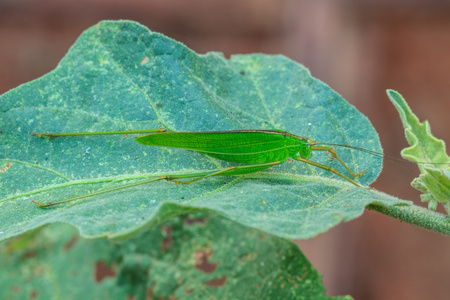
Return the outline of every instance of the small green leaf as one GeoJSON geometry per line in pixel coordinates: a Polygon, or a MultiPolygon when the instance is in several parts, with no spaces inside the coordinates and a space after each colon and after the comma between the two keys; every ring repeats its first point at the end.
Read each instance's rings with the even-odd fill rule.
{"type": "MultiPolygon", "coordinates": [[[[83,33],[54,71],[0,96],[0,166],[10,164],[8,169],[0,174],[0,240],[50,223],[61,222],[74,225],[84,237],[109,237],[121,239],[135,235],[176,215],[203,210],[214,211],[240,223],[283,237],[298,239],[309,238],[361,215],[368,204],[375,203],[386,206],[411,205],[406,202],[375,191],[355,187],[330,172],[297,162],[288,162],[261,172],[243,176],[210,178],[185,186],[163,181],[91,197],[47,210],[38,208],[30,202],[52,202],[163,175],[209,171],[233,165],[191,151],[141,146],[132,139],[121,136],[97,136],[48,139],[31,136],[33,132],[55,133],[157,129],[161,127],[177,131],[209,131],[251,129],[280,129],[321,142],[345,144],[382,152],[378,136],[368,120],[325,84],[312,77],[308,70],[285,57],[258,54],[233,56],[228,60],[218,53],[198,55],[183,45],[133,22],[120,21],[102,22],[83,33]]],[[[359,181],[363,186],[372,183],[381,171],[381,159],[350,149],[335,149],[354,172],[367,171],[359,181]]],[[[332,161],[323,153],[315,153],[312,160],[329,166],[346,175],[346,171],[336,160],[332,161]]]]}
{"type": "Polygon", "coordinates": [[[0,263],[1,299],[186,299],[333,299],[326,296],[321,277],[310,264],[294,243],[238,224],[212,213],[202,213],[175,217],[157,227],[123,243],[116,243],[106,240],[88,240],[80,238],[72,227],[59,224],[48,226],[31,237],[19,237],[27,240],[28,247],[5,253],[10,248],[6,242],[0,245],[0,263]]]}
{"type": "Polygon", "coordinates": [[[429,123],[426,121],[422,123],[418,120],[417,116],[413,113],[402,96],[398,92],[389,89],[387,93],[391,101],[399,112],[405,131],[406,138],[411,146],[401,151],[402,157],[413,162],[417,162],[421,173],[419,177],[412,182],[413,187],[424,193],[421,196],[423,202],[428,202],[428,209],[435,210],[438,202],[442,202],[449,215],[450,213],[449,205],[450,199],[450,168],[448,164],[450,163],[450,157],[447,155],[444,141],[436,138],[431,134],[429,123]]]}

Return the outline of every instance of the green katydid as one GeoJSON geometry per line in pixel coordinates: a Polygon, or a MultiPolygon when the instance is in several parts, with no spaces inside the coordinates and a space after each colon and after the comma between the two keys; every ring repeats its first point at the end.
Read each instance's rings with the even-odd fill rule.
{"type": "Polygon", "coordinates": [[[358,173],[353,173],[330,146],[341,146],[367,152],[373,155],[382,156],[381,154],[368,150],[345,145],[323,143],[319,143],[304,137],[300,137],[281,130],[248,130],[201,132],[174,132],[163,129],[151,130],[116,132],[75,133],[57,134],[50,134],[32,133],[40,137],[60,137],[94,135],[127,134],[149,134],[135,138],[137,143],[147,146],[177,148],[194,151],[220,160],[243,164],[241,165],[218,170],[197,173],[174,175],[167,175],[112,189],[87,194],[51,203],[43,204],[39,202],[32,201],[40,207],[48,207],[85,198],[128,188],[161,180],[165,180],[183,184],[189,184],[199,180],[214,176],[231,176],[257,172],[283,163],[290,158],[325,170],[333,173],[358,187],[362,187],[358,183],[328,166],[309,160],[312,156],[314,151],[324,151],[328,153],[342,165],[354,179],[362,176],[365,171],[358,173]],[[191,179],[187,181],[179,181],[183,179],[191,179]]]}

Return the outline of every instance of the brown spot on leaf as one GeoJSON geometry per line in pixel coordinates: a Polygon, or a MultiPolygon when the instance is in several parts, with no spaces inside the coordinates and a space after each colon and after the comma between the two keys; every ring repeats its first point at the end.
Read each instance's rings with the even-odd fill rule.
{"type": "Polygon", "coordinates": [[[194,290],[191,290],[185,289],[185,295],[190,295],[194,293],[194,290]]]}
{"type": "Polygon", "coordinates": [[[99,283],[108,277],[114,277],[116,276],[116,272],[111,268],[110,268],[102,261],[98,261],[100,262],[97,262],[95,270],[95,282],[99,283]]]}
{"type": "Polygon", "coordinates": [[[240,261],[241,263],[242,264],[243,264],[249,260],[254,260],[256,258],[256,254],[255,253],[252,253],[248,254],[242,257],[240,261]]]}
{"type": "Polygon", "coordinates": [[[37,256],[36,253],[37,252],[31,251],[27,251],[23,256],[24,259],[29,259],[33,258],[37,256]]]}
{"type": "Polygon", "coordinates": [[[64,246],[64,250],[65,252],[69,252],[73,246],[77,243],[79,238],[78,235],[74,235],[69,242],[67,242],[64,246]]]}
{"type": "Polygon", "coordinates": [[[222,278],[211,280],[209,281],[204,283],[205,286],[212,287],[220,288],[221,287],[226,283],[227,279],[227,277],[225,276],[222,278]]]}
{"type": "Polygon", "coordinates": [[[12,163],[7,163],[0,171],[0,173],[5,173],[12,165],[12,163]]]}
{"type": "Polygon", "coordinates": [[[153,287],[146,290],[146,298],[144,299],[154,299],[153,294],[153,287]]]}
{"type": "Polygon", "coordinates": [[[140,65],[146,65],[144,64],[148,63],[149,59],[147,56],[141,61],[140,65]]]}
{"type": "Polygon", "coordinates": [[[38,292],[36,290],[32,290],[29,294],[29,298],[32,299],[36,299],[38,296],[38,292]]]}
{"type": "Polygon", "coordinates": [[[193,224],[197,224],[204,225],[205,224],[205,220],[204,218],[192,219],[191,219],[188,215],[184,220],[185,225],[190,226],[195,225],[193,224]]]}
{"type": "Polygon", "coordinates": [[[308,273],[309,272],[305,272],[302,276],[297,276],[297,280],[300,281],[306,277],[308,273]]]}
{"type": "Polygon", "coordinates": [[[197,251],[194,258],[195,262],[195,268],[207,274],[209,274],[215,271],[218,265],[217,263],[212,264],[208,261],[212,254],[212,251],[208,252],[204,251],[197,251]]]}

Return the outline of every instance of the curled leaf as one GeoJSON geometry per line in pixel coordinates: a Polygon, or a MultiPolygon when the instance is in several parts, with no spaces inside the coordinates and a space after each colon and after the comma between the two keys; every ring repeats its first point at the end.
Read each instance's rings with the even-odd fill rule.
{"type": "Polygon", "coordinates": [[[448,207],[450,199],[450,166],[449,168],[450,159],[446,152],[445,142],[436,138],[432,135],[429,124],[426,120],[422,124],[417,117],[412,111],[402,96],[398,92],[388,89],[387,94],[399,113],[405,129],[405,135],[408,141],[411,146],[402,150],[401,154],[404,159],[417,163],[422,174],[412,182],[412,186],[423,193],[421,196],[422,202],[428,202],[428,209],[435,210],[438,202],[442,202],[449,215],[450,213],[448,207]]]}

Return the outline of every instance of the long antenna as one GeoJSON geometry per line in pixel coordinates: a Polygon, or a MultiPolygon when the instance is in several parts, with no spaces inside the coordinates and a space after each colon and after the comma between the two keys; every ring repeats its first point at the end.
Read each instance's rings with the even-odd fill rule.
{"type": "Polygon", "coordinates": [[[388,158],[392,160],[403,162],[407,161],[408,162],[420,164],[433,164],[444,165],[448,165],[448,163],[427,162],[415,162],[400,158],[389,155],[374,151],[358,147],[351,146],[347,145],[338,144],[330,143],[317,143],[317,145],[337,146],[340,147],[352,149],[356,150],[373,155],[373,156],[381,158],[388,158]]]}

